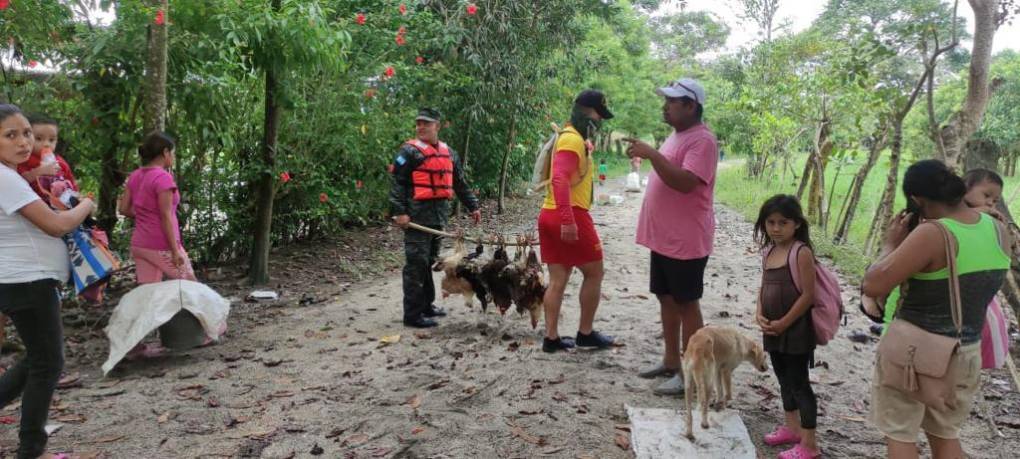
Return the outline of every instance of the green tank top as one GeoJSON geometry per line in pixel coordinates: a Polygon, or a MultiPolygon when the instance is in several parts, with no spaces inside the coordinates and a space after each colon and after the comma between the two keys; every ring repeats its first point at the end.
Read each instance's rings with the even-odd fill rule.
{"type": "MultiPolygon", "coordinates": [[[[951,219],[939,219],[957,239],[958,249],[956,261],[960,280],[964,317],[962,341],[966,344],[978,341],[985,317],[985,308],[1002,285],[1010,265],[1010,259],[1001,246],[995,222],[990,216],[982,213],[979,222],[968,224],[951,219]]],[[[928,331],[949,336],[956,336],[949,307],[948,284],[948,267],[937,271],[928,273],[917,273],[908,280],[909,291],[903,302],[903,310],[900,317],[928,331]]],[[[895,316],[900,290],[898,286],[887,299],[884,319],[887,326],[895,316]]]]}

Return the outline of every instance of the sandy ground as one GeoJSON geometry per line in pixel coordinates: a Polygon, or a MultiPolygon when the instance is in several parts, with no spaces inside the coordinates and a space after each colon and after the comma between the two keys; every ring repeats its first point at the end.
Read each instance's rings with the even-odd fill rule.
{"type": "MultiPolygon", "coordinates": [[[[605,246],[607,272],[596,329],[615,335],[624,346],[601,352],[541,353],[541,336],[523,316],[482,314],[478,308],[466,309],[458,296],[442,302],[450,313],[439,328],[424,332],[404,328],[400,322],[400,276],[394,265],[349,285],[334,279],[302,276],[300,262],[279,282],[309,282],[333,289],[315,304],[302,306],[291,300],[274,304],[235,302],[227,338],[221,344],[144,362],[126,362],[105,379],[98,368],[105,358],[104,340],[96,333],[71,337],[68,374],[80,377],[59,392],[50,418],[64,427],[51,437],[51,451],[70,451],[83,457],[144,458],[206,457],[453,458],[625,458],[633,455],[621,446],[628,441],[625,405],[681,409],[681,399],[653,395],[650,389],[659,382],[637,378],[636,370],[658,360],[660,329],[657,303],[647,292],[648,253],[632,241],[641,195],[626,194],[624,204],[596,208],[593,213],[605,246]],[[379,339],[399,335],[399,342],[384,345],[379,339]]],[[[811,372],[820,401],[819,440],[827,457],[881,457],[885,451],[881,436],[866,421],[870,375],[876,342],[854,343],[847,338],[851,331],[867,329],[866,319],[856,313],[855,288],[843,280],[850,320],[831,344],[816,351],[820,367],[811,372]]],[[[719,206],[715,254],[709,262],[703,308],[707,323],[738,327],[750,337],[761,336],[753,324],[753,299],[759,280],[759,261],[752,246],[750,225],[732,211],[719,206]]],[[[975,458],[1012,458],[1020,448],[1020,397],[1010,389],[1002,372],[985,377],[987,399],[966,423],[963,435],[966,450],[975,458]],[[993,412],[1003,436],[996,436],[984,413],[993,412]]],[[[774,457],[778,451],[761,444],[760,438],[782,418],[775,375],[758,373],[743,365],[734,377],[734,407],[741,412],[761,457],[774,457]]],[[[564,335],[576,331],[578,274],[574,275],[560,328],[564,335]]],[[[0,444],[9,456],[16,442],[16,424],[0,427],[0,444]]],[[[393,248],[399,240],[398,232],[374,228],[372,237],[393,248]]],[[[535,208],[528,204],[513,222],[532,222],[535,208]]],[[[16,416],[15,404],[0,414],[16,416]]],[[[619,183],[607,188],[622,195],[619,183]]]]}

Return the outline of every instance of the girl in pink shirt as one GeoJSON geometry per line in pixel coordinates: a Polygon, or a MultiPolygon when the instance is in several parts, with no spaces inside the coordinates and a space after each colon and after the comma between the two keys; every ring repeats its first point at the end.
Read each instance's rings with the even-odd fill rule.
{"type": "Polygon", "coordinates": [[[166,134],[158,131],[148,134],[139,148],[142,167],[134,171],[127,179],[124,195],[120,198],[119,209],[121,214],[136,221],[131,240],[131,252],[136,264],[136,277],[139,284],[162,282],[163,278],[195,280],[193,269],[180,237],[180,230],[176,212],[180,201],[180,195],[173,177],[169,171],[175,159],[175,142],[166,134]]]}

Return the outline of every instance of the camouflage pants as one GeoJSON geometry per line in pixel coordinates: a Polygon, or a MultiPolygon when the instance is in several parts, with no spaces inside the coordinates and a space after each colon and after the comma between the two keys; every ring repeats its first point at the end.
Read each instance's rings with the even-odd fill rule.
{"type": "MultiPolygon", "coordinates": [[[[441,238],[436,236],[408,228],[405,232],[404,248],[406,260],[402,275],[404,320],[412,320],[418,317],[432,305],[435,299],[435,288],[431,268],[439,253],[441,238]]],[[[441,226],[425,225],[433,229],[442,230],[441,226]]]]}

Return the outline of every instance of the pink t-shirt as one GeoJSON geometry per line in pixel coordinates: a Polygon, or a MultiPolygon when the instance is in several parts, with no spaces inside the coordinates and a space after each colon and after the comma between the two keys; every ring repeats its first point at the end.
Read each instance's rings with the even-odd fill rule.
{"type": "Polygon", "coordinates": [[[636,242],[660,254],[674,259],[689,260],[707,257],[712,253],[715,224],[713,204],[715,179],[718,160],[718,150],[715,135],[702,123],[681,132],[674,132],[658,150],[671,163],[693,173],[702,182],[687,194],[671,188],[663,182],[654,170],[650,173],[636,232],[636,242]]]}
{"type": "Polygon", "coordinates": [[[166,251],[170,249],[162,229],[159,205],[159,193],[168,190],[173,190],[173,198],[171,215],[172,225],[177,232],[176,237],[179,245],[181,245],[180,229],[176,213],[181,198],[172,175],[164,169],[153,167],[144,167],[136,170],[127,179],[126,186],[131,196],[131,205],[135,215],[135,225],[131,242],[132,246],[146,249],[166,251]]]}

